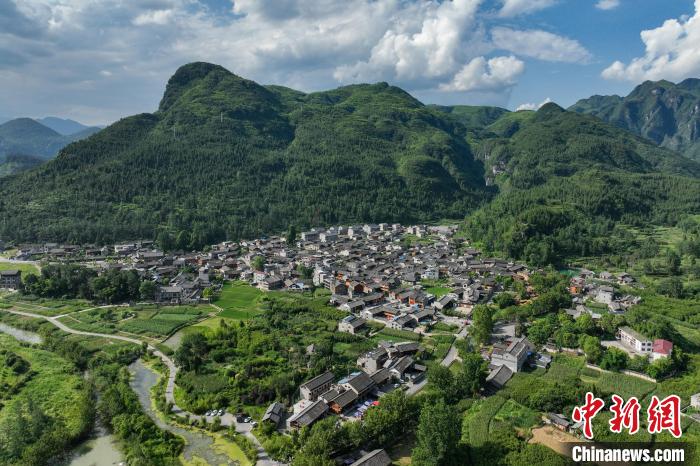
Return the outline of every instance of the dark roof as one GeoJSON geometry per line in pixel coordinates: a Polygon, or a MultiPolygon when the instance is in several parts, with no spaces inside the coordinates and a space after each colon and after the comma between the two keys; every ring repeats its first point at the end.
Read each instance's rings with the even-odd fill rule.
{"type": "Polygon", "coordinates": [[[509,381],[513,374],[513,373],[506,365],[502,365],[491,372],[486,378],[486,382],[491,384],[498,388],[502,387],[509,381]]]}
{"type": "Polygon", "coordinates": [[[319,400],[312,403],[299,413],[290,418],[290,423],[294,423],[302,427],[307,426],[324,416],[328,410],[328,406],[323,401],[319,400]]]}
{"type": "Polygon", "coordinates": [[[327,372],[320,375],[308,381],[301,385],[301,386],[313,391],[314,390],[328,383],[333,381],[335,375],[331,372],[327,372]]]}
{"type": "Polygon", "coordinates": [[[357,399],[357,395],[354,391],[350,390],[346,390],[331,400],[330,402],[338,405],[341,409],[343,409],[355,402],[357,399]]]}
{"type": "Polygon", "coordinates": [[[21,271],[19,270],[2,270],[1,272],[0,270],[0,275],[7,276],[16,276],[21,274],[21,271]]]}
{"type": "Polygon", "coordinates": [[[353,466],[387,466],[391,464],[391,460],[389,456],[384,449],[377,449],[365,455],[350,465],[353,466]]]}
{"type": "Polygon", "coordinates": [[[358,394],[363,393],[373,386],[374,384],[373,380],[364,372],[359,372],[354,374],[347,380],[347,384],[358,394]]]}
{"type": "Polygon", "coordinates": [[[390,371],[386,368],[382,368],[370,375],[370,378],[378,385],[379,385],[387,381],[391,376],[390,371]]]}
{"type": "Polygon", "coordinates": [[[277,402],[273,402],[267,409],[262,419],[264,421],[270,421],[274,423],[274,424],[278,424],[281,418],[282,412],[283,414],[284,407],[281,403],[277,402]]]}

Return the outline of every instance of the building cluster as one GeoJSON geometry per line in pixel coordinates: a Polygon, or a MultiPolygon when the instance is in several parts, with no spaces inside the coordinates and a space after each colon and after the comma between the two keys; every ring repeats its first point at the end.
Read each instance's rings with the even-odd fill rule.
{"type": "Polygon", "coordinates": [[[607,307],[607,311],[613,314],[622,314],[632,306],[640,303],[640,297],[627,294],[621,294],[611,285],[616,284],[620,286],[635,286],[635,279],[630,275],[624,272],[616,275],[604,271],[597,274],[589,270],[583,269],[577,275],[571,279],[570,288],[576,308],[567,312],[576,318],[584,313],[588,313],[595,319],[599,319],[601,315],[585,305],[587,301],[594,302],[607,307]]]}
{"type": "Polygon", "coordinates": [[[622,344],[622,348],[633,355],[640,355],[647,356],[652,361],[669,357],[672,353],[673,349],[673,343],[664,339],[651,339],[630,328],[625,326],[619,328],[616,336],[622,344]]]}
{"type": "Polygon", "coordinates": [[[404,384],[414,384],[424,379],[427,367],[416,362],[415,358],[421,349],[417,342],[380,342],[376,348],[360,356],[357,361],[357,370],[339,379],[330,370],[303,383],[299,388],[300,400],[293,408],[293,412],[289,417],[284,406],[276,402],[270,405],[263,417],[263,421],[271,422],[278,428],[284,419],[286,427],[292,429],[309,426],[328,415],[338,415],[344,418],[360,418],[368,408],[377,403],[383,394],[404,384]]]}

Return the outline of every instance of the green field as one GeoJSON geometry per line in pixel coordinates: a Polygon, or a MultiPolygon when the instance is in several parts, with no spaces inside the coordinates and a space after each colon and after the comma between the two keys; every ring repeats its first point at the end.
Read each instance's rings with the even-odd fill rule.
{"type": "Polygon", "coordinates": [[[224,309],[218,316],[238,320],[247,320],[261,313],[262,309],[260,299],[265,293],[245,282],[235,281],[224,285],[219,297],[215,300],[215,305],[224,309]]]}
{"type": "Polygon", "coordinates": [[[0,262],[0,271],[5,270],[20,270],[23,276],[30,274],[39,275],[39,269],[35,266],[31,264],[13,263],[4,262],[0,262]]]}
{"type": "Polygon", "coordinates": [[[72,364],[55,354],[44,350],[24,346],[8,335],[0,334],[0,351],[10,351],[18,355],[29,363],[33,376],[14,394],[6,401],[4,406],[0,406],[0,426],[8,422],[8,416],[12,416],[13,404],[24,403],[29,400],[38,403],[44,413],[64,425],[67,433],[73,436],[78,435],[85,427],[83,410],[87,406],[86,393],[83,388],[84,384],[80,373],[75,370],[72,364]]]}
{"type": "Polygon", "coordinates": [[[195,321],[205,314],[210,309],[201,307],[189,306],[164,306],[148,305],[150,306],[96,308],[85,312],[77,313],[60,318],[61,322],[76,330],[110,334],[122,332],[146,336],[153,338],[161,338],[169,335],[178,328],[195,321]]]}
{"type": "Polygon", "coordinates": [[[15,294],[6,295],[0,298],[0,306],[8,308],[13,308],[20,311],[53,317],[59,315],[73,313],[73,312],[90,308],[92,305],[89,301],[78,299],[51,299],[20,295],[15,293],[15,294]]]}

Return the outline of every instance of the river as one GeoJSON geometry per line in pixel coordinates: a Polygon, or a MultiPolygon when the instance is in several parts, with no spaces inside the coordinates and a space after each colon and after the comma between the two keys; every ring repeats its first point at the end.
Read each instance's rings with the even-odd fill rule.
{"type": "Polygon", "coordinates": [[[29,343],[34,344],[41,344],[43,340],[42,340],[41,336],[36,333],[22,330],[5,324],[0,322],[0,332],[8,334],[20,341],[29,343]]]}
{"type": "Polygon", "coordinates": [[[238,464],[226,455],[220,453],[215,450],[213,438],[203,433],[189,430],[167,423],[161,419],[153,409],[151,399],[151,389],[158,381],[159,375],[149,368],[139,359],[130,365],[129,369],[132,375],[131,387],[137,394],[143,409],[154,421],[159,427],[185,439],[186,443],[183,454],[184,458],[189,462],[196,458],[206,461],[210,465],[233,465],[238,464]]]}

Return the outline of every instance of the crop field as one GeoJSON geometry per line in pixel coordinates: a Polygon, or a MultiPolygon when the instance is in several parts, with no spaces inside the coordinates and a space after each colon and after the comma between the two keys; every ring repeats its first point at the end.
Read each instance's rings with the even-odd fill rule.
{"type": "Polygon", "coordinates": [[[99,308],[61,318],[61,322],[77,330],[110,334],[123,332],[155,338],[161,338],[170,334],[178,328],[199,319],[207,311],[203,308],[188,306],[141,306],[137,307],[115,307],[99,308]]]}
{"type": "Polygon", "coordinates": [[[551,364],[544,377],[554,380],[560,380],[569,377],[578,377],[581,370],[584,366],[584,362],[583,358],[561,355],[557,355],[551,364]]]}
{"type": "Polygon", "coordinates": [[[596,386],[606,393],[617,394],[626,399],[632,396],[635,396],[641,399],[656,388],[656,384],[642,379],[623,374],[613,373],[602,373],[600,377],[596,382],[596,386]]]}
{"type": "Polygon", "coordinates": [[[510,399],[505,402],[494,416],[492,421],[508,424],[516,428],[521,428],[523,429],[532,427],[540,422],[540,416],[537,412],[510,399]]]}
{"type": "Polygon", "coordinates": [[[473,446],[480,446],[487,442],[489,438],[489,429],[493,418],[501,409],[506,402],[505,398],[496,395],[477,402],[467,411],[463,420],[462,439],[467,443],[473,446]]]}
{"type": "Polygon", "coordinates": [[[72,313],[80,310],[89,309],[92,305],[87,300],[75,299],[52,299],[38,298],[30,296],[24,296],[15,294],[5,295],[0,298],[0,305],[7,308],[13,308],[17,310],[51,317],[59,315],[72,313]]]}
{"type": "Polygon", "coordinates": [[[247,320],[261,313],[262,311],[260,299],[265,294],[256,288],[244,282],[237,281],[225,284],[215,304],[224,310],[217,316],[238,320],[247,320]]]}

